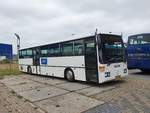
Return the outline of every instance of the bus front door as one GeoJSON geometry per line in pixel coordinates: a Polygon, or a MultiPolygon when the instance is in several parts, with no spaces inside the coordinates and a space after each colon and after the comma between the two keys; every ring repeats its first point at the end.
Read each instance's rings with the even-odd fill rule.
{"type": "Polygon", "coordinates": [[[85,61],[86,75],[86,80],[90,82],[94,82],[98,83],[98,75],[97,60],[97,53],[96,49],[95,40],[91,39],[87,39],[89,40],[85,40],[85,61]]]}
{"type": "Polygon", "coordinates": [[[40,49],[39,48],[36,48],[32,51],[34,52],[33,63],[34,67],[35,65],[36,70],[36,74],[40,74],[40,49]]]}

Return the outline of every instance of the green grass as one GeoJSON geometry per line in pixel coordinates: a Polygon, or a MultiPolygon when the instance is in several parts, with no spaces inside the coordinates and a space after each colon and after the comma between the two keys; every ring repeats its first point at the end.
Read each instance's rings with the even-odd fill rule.
{"type": "Polygon", "coordinates": [[[17,69],[11,69],[13,70],[7,69],[0,69],[0,79],[4,78],[4,76],[13,75],[20,75],[22,73],[17,69]]]}

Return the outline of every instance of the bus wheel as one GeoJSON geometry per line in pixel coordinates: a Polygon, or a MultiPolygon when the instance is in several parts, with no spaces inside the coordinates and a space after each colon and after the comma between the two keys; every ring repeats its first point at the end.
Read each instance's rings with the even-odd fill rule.
{"type": "Polygon", "coordinates": [[[28,66],[27,71],[28,74],[32,74],[32,70],[30,66],[28,66]]]}
{"type": "Polygon", "coordinates": [[[72,70],[71,69],[67,69],[65,72],[65,77],[67,80],[72,82],[73,80],[74,82],[74,74],[72,70]]]}

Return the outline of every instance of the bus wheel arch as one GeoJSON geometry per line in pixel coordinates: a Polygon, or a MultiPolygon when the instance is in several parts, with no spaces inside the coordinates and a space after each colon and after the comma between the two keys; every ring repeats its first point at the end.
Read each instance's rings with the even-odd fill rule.
{"type": "Polygon", "coordinates": [[[27,72],[28,74],[32,74],[32,70],[31,66],[27,66],[27,72]]]}
{"type": "Polygon", "coordinates": [[[75,78],[73,70],[69,67],[67,67],[64,72],[64,78],[71,82],[75,81],[75,78]]]}

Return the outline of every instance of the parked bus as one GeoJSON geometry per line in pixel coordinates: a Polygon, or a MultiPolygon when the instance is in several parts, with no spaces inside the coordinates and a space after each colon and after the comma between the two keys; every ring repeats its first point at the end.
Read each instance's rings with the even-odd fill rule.
{"type": "Polygon", "coordinates": [[[19,52],[19,63],[20,71],[29,73],[30,74],[34,74],[50,76],[65,78],[69,81],[73,81],[75,80],[92,82],[101,83],[108,81],[114,80],[115,79],[119,79],[128,75],[127,65],[125,57],[125,51],[123,41],[121,36],[119,35],[107,34],[98,34],[96,35],[90,36],[78,39],[70,40],[51,44],[34,47],[25,49],[21,49],[19,52]]]}
{"type": "Polygon", "coordinates": [[[145,72],[146,72],[150,71],[150,33],[146,33],[144,34],[140,34],[129,36],[128,41],[127,54],[128,68],[135,69],[139,69],[145,72]]]}

